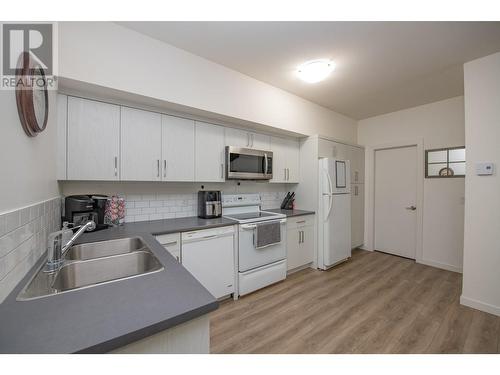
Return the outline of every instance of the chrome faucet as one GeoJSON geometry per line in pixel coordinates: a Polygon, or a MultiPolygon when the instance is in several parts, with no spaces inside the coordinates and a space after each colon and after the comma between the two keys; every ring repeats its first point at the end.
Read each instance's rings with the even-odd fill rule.
{"type": "Polygon", "coordinates": [[[46,264],[44,268],[44,272],[51,273],[58,271],[64,262],[64,258],[67,252],[73,244],[85,231],[90,230],[90,231],[95,229],[96,225],[94,221],[89,221],[83,225],[79,227],[78,231],[64,244],[62,244],[62,237],[63,231],[59,231],[55,232],[49,234],[48,239],[48,258],[46,264]]]}

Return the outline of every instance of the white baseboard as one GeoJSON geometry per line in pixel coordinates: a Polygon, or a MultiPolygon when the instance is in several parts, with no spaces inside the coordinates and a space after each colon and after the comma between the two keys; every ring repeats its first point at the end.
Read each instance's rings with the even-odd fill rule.
{"type": "Polygon", "coordinates": [[[461,295],[460,299],[460,303],[463,305],[495,315],[500,316],[500,307],[486,303],[473,299],[461,295]]]}
{"type": "Polygon", "coordinates": [[[428,260],[424,260],[420,259],[422,260],[416,260],[417,263],[419,263],[437,268],[459,273],[462,273],[462,268],[444,263],[428,260]]]}

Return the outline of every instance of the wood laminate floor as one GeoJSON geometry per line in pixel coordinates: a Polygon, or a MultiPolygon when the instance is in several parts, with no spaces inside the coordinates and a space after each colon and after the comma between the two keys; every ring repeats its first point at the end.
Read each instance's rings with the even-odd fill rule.
{"type": "Polygon", "coordinates": [[[410,260],[382,253],[354,250],[351,260],[328,271],[320,271],[308,269],[292,274],[284,281],[244,297],[237,301],[227,300],[211,316],[211,353],[499,353],[500,318],[459,304],[461,289],[461,274],[446,271],[416,263],[410,260]]]}

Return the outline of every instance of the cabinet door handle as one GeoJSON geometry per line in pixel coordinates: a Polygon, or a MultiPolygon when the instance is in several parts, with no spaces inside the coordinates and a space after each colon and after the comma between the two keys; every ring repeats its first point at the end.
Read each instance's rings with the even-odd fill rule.
{"type": "Polygon", "coordinates": [[[355,186],[354,189],[354,195],[357,196],[358,196],[358,186],[355,186]]]}
{"type": "Polygon", "coordinates": [[[221,179],[225,178],[224,177],[224,166],[222,162],[220,166],[221,166],[221,179]]]}
{"type": "Polygon", "coordinates": [[[165,158],[164,161],[163,176],[166,177],[167,173],[167,161],[165,158]]]}
{"type": "Polygon", "coordinates": [[[296,224],[301,224],[306,223],[306,220],[300,220],[302,221],[297,221],[296,224]]]}
{"type": "Polygon", "coordinates": [[[254,134],[251,134],[251,147],[254,147],[254,134]]]}
{"type": "Polygon", "coordinates": [[[305,233],[306,232],[302,231],[302,243],[304,243],[305,239],[305,233]]]}
{"type": "Polygon", "coordinates": [[[359,175],[358,171],[355,171],[355,182],[358,182],[359,175]]]}
{"type": "Polygon", "coordinates": [[[284,179],[286,182],[286,168],[284,168],[284,179]]]}
{"type": "Polygon", "coordinates": [[[289,181],[289,168],[287,168],[287,181],[289,181]]]}
{"type": "Polygon", "coordinates": [[[160,161],[158,158],[157,163],[157,176],[159,179],[160,175],[160,161]]]}
{"type": "Polygon", "coordinates": [[[247,147],[250,147],[250,133],[247,133],[247,147]]]}
{"type": "Polygon", "coordinates": [[[116,155],[114,158],[114,175],[117,176],[118,174],[118,158],[116,155]]]}

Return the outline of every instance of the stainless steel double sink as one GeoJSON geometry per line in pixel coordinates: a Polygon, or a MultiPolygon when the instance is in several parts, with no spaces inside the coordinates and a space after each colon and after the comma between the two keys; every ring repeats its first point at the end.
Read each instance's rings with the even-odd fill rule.
{"type": "Polygon", "coordinates": [[[72,291],[96,286],[105,283],[116,282],[133,277],[137,277],[161,271],[165,269],[154,254],[140,237],[127,238],[75,245],[70,248],[66,254],[62,267],[54,273],[47,273],[43,271],[43,264],[18,295],[17,300],[21,301],[50,296],[72,291]]]}

